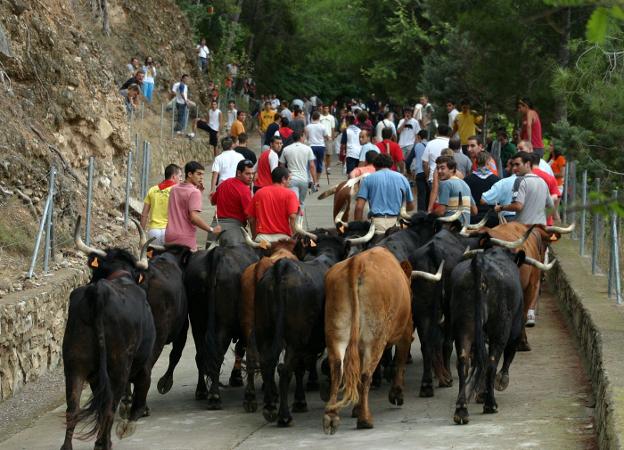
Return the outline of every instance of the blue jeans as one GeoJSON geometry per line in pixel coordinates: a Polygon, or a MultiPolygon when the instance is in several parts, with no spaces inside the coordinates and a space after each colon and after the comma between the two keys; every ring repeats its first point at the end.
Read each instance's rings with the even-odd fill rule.
{"type": "Polygon", "coordinates": [[[199,70],[202,72],[206,72],[208,67],[208,63],[207,58],[198,57],[198,62],[199,70]]]}
{"type": "Polygon", "coordinates": [[[150,82],[145,82],[144,80],[143,85],[143,94],[146,99],[150,104],[152,100],[152,96],[154,88],[154,83],[150,82]]]}
{"type": "Polygon", "coordinates": [[[304,208],[304,203],[307,196],[308,188],[308,181],[295,180],[291,179],[289,188],[296,194],[299,201],[301,210],[305,209],[304,208]]]}
{"type": "Polygon", "coordinates": [[[177,116],[177,122],[175,126],[174,131],[183,131],[186,129],[188,116],[188,105],[184,104],[175,103],[176,110],[177,116]]]}
{"type": "Polygon", "coordinates": [[[325,146],[313,146],[311,147],[316,158],[315,163],[316,170],[318,175],[322,174],[324,155],[326,150],[325,146]]]}

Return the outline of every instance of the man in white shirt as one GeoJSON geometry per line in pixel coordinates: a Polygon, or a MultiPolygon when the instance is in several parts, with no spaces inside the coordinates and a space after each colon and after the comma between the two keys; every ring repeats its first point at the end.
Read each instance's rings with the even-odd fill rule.
{"type": "Polygon", "coordinates": [[[355,125],[355,116],[352,114],[348,114],[345,119],[347,127],[343,133],[341,140],[341,154],[345,155],[346,172],[348,177],[349,173],[358,166],[361,149],[361,145],[359,141],[360,128],[355,125]]]}
{"type": "Polygon", "coordinates": [[[289,103],[285,100],[281,102],[282,109],[281,107],[280,114],[282,118],[287,118],[289,122],[291,121],[293,116],[292,112],[289,108],[289,103]]]}
{"type": "Polygon", "coordinates": [[[399,145],[403,151],[404,159],[406,159],[415,144],[416,135],[421,128],[418,121],[412,117],[413,111],[408,108],[404,110],[404,118],[398,123],[397,131],[399,134],[399,145]]]}
{"type": "Polygon", "coordinates": [[[384,114],[384,119],[377,123],[375,130],[375,138],[374,143],[380,142],[383,140],[382,135],[382,130],[385,128],[391,128],[392,132],[393,140],[397,141],[396,140],[397,136],[397,132],[396,127],[394,123],[394,113],[391,111],[386,111],[384,114]]]}
{"type": "Polygon", "coordinates": [[[332,142],[336,135],[337,131],[337,123],[336,119],[330,112],[330,105],[327,104],[322,106],[321,115],[320,113],[319,121],[325,128],[327,132],[330,137],[328,141],[327,141],[325,157],[325,166],[327,174],[330,174],[331,154],[332,142]]]}
{"type": "Polygon", "coordinates": [[[272,109],[277,110],[277,109],[280,105],[280,100],[275,96],[277,95],[273,94],[270,101],[272,109]]]}
{"type": "Polygon", "coordinates": [[[199,70],[202,72],[206,72],[208,69],[208,60],[210,56],[210,51],[206,44],[206,39],[202,37],[200,44],[196,48],[198,56],[198,60],[199,70]]]}
{"type": "Polygon", "coordinates": [[[322,174],[324,156],[326,151],[327,143],[330,137],[330,134],[324,125],[320,123],[320,115],[319,111],[314,111],[311,116],[312,122],[306,126],[305,131],[306,139],[314,154],[315,158],[315,165],[317,174],[322,174]]]}
{"type": "Polygon", "coordinates": [[[190,78],[186,73],[181,77],[180,81],[175,83],[172,88],[172,92],[175,94],[175,104],[177,116],[176,119],[176,124],[174,129],[178,134],[182,134],[185,129],[186,129],[188,117],[188,107],[193,103],[188,100],[188,85],[190,78]]]}
{"type": "MultiPolygon", "coordinates": [[[[455,103],[451,100],[447,101],[446,106],[448,114],[448,124],[451,129],[452,129],[456,117],[459,112],[456,108],[455,103]]],[[[451,137],[459,137],[458,133],[456,133],[451,137]]]]}
{"type": "Polygon", "coordinates": [[[226,137],[221,140],[222,153],[217,156],[214,161],[212,167],[212,174],[210,196],[215,192],[217,185],[230,178],[234,177],[236,174],[236,168],[239,161],[244,160],[244,157],[233,149],[233,141],[230,137],[226,137]]]}
{"type": "Polygon", "coordinates": [[[283,149],[279,160],[281,165],[286,166],[291,174],[290,189],[295,192],[300,203],[301,210],[304,210],[304,202],[307,195],[308,187],[311,180],[315,186],[317,183],[317,175],[315,163],[316,158],[311,147],[303,143],[303,136],[295,131],[292,136],[294,142],[283,149]]]}
{"type": "Polygon", "coordinates": [[[231,99],[228,103],[227,116],[226,129],[226,133],[229,133],[230,130],[232,125],[237,118],[237,115],[238,111],[237,111],[235,102],[231,99]]]}
{"type": "Polygon", "coordinates": [[[198,128],[209,133],[209,145],[213,147],[213,153],[216,157],[218,154],[218,145],[219,131],[223,124],[222,112],[217,107],[217,102],[213,100],[209,109],[205,117],[196,119],[193,122],[192,133],[188,134],[191,139],[195,137],[195,133],[198,128]]]}
{"type": "Polygon", "coordinates": [[[431,186],[436,168],[436,160],[441,154],[442,150],[449,147],[449,136],[451,132],[451,128],[444,124],[440,124],[438,127],[436,138],[429,141],[426,146],[422,158],[423,171],[428,180],[430,186],[431,186]]]}

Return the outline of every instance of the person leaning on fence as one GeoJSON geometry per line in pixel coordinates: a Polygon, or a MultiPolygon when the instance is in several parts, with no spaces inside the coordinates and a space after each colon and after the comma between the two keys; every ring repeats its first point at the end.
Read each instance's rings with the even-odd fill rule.
{"type": "Polygon", "coordinates": [[[140,87],[136,84],[131,84],[124,92],[124,102],[128,116],[138,109],[140,96],[140,87]]]}
{"type": "Polygon", "coordinates": [[[141,227],[148,230],[148,236],[156,238],[154,243],[158,245],[164,245],[165,241],[165,232],[168,220],[168,208],[169,198],[172,187],[179,183],[182,173],[182,168],[174,164],[170,164],[165,168],[164,181],[150,188],[144,200],[143,210],[141,216],[141,227]]]}

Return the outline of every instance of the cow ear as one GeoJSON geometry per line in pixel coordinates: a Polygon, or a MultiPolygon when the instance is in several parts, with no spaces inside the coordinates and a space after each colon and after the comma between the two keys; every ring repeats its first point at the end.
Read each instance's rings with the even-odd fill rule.
{"type": "Polygon", "coordinates": [[[340,235],[344,235],[345,231],[346,230],[344,225],[341,224],[338,228],[338,231],[340,235]]]}
{"type": "Polygon", "coordinates": [[[405,260],[400,263],[400,265],[401,267],[408,279],[411,279],[412,267],[409,261],[405,260]]]}
{"type": "Polygon", "coordinates": [[[524,262],[526,258],[526,254],[524,250],[519,250],[518,252],[514,254],[516,263],[519,268],[524,262]]]}
{"type": "Polygon", "coordinates": [[[96,256],[90,256],[88,259],[87,263],[88,267],[92,268],[93,269],[98,268],[100,264],[99,263],[99,258],[96,256]]]}
{"type": "Polygon", "coordinates": [[[141,274],[140,272],[138,280],[138,284],[141,284],[144,280],[145,278],[142,272],[141,274]]]}

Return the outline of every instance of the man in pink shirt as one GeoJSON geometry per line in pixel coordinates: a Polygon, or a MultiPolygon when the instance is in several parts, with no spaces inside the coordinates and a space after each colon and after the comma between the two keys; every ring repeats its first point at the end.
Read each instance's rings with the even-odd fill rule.
{"type": "Polygon", "coordinates": [[[201,219],[200,214],[202,207],[202,199],[204,168],[201,164],[195,161],[186,163],[184,170],[185,180],[171,189],[168,207],[168,221],[165,236],[165,244],[175,244],[188,246],[193,251],[197,251],[196,227],[205,231],[218,234],[221,230],[219,225],[214,229],[201,219]]]}

